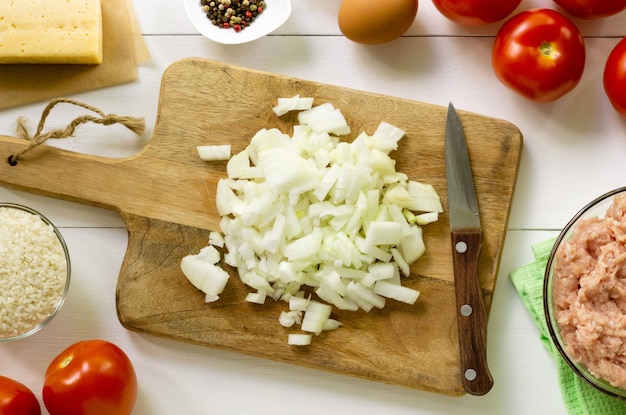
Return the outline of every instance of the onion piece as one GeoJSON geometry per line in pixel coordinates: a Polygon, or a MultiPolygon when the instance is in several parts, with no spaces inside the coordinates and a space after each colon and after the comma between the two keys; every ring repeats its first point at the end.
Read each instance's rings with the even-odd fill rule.
{"type": "Polygon", "coordinates": [[[194,255],[188,255],[182,258],[181,263],[181,269],[184,274],[194,286],[206,294],[213,296],[219,296],[223,291],[229,278],[229,274],[222,268],[214,264],[201,253],[194,255]]]}
{"type": "Polygon", "coordinates": [[[308,301],[306,298],[302,297],[292,297],[288,300],[289,304],[289,309],[292,311],[306,311],[306,310],[308,306],[308,301]]]}
{"type": "Polygon", "coordinates": [[[197,151],[201,159],[205,161],[224,161],[230,159],[231,150],[231,146],[227,144],[222,145],[213,145],[197,146],[197,151]]]}
{"type": "Polygon", "coordinates": [[[349,134],[350,132],[350,128],[347,123],[340,110],[334,107],[333,103],[325,103],[311,108],[298,114],[298,123],[309,126],[315,133],[332,133],[339,136],[349,134]]]}
{"type": "Polygon", "coordinates": [[[335,330],[344,325],[340,322],[334,319],[329,318],[329,319],[324,322],[323,329],[324,331],[335,330]]]}
{"type": "Polygon", "coordinates": [[[259,291],[255,293],[248,293],[246,296],[245,300],[248,302],[259,304],[264,304],[267,296],[267,292],[259,291]]]}
{"type": "Polygon", "coordinates": [[[330,305],[318,302],[319,301],[310,301],[305,312],[301,325],[301,329],[306,332],[311,332],[319,335],[323,330],[324,326],[330,317],[332,309],[330,305]]]}
{"type": "Polygon", "coordinates": [[[312,335],[308,334],[289,334],[288,337],[288,344],[291,345],[303,346],[310,345],[312,340],[312,335]]]}
{"type": "Polygon", "coordinates": [[[301,324],[302,320],[302,311],[291,311],[281,311],[279,318],[279,322],[282,326],[287,328],[291,327],[296,324],[301,324]]]}
{"type": "Polygon", "coordinates": [[[302,97],[298,94],[290,98],[278,98],[278,104],[272,109],[277,116],[281,116],[291,111],[298,110],[302,110],[311,109],[314,99],[309,97],[302,97]]]}
{"type": "Polygon", "coordinates": [[[391,298],[402,302],[410,304],[414,304],[417,300],[420,294],[419,290],[416,290],[400,285],[381,280],[376,282],[374,286],[374,291],[375,293],[387,298],[391,298]]]}

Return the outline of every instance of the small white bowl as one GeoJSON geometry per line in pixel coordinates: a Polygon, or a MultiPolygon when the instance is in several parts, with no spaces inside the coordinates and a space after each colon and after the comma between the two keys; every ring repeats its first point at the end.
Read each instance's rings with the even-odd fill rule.
{"type": "Polygon", "coordinates": [[[187,15],[194,27],[204,36],[213,41],[223,44],[240,44],[250,42],[266,35],[274,31],[287,21],[291,14],[292,9],[291,0],[265,0],[267,7],[249,26],[238,32],[232,29],[226,29],[218,27],[211,22],[202,8],[200,0],[184,0],[185,7],[187,15]]]}

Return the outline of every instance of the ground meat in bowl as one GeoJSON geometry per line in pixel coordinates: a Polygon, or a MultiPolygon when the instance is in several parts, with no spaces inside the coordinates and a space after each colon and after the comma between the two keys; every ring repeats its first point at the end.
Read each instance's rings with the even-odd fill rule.
{"type": "Polygon", "coordinates": [[[557,252],[554,270],[554,281],[553,292],[557,320],[566,351],[574,361],[581,363],[595,376],[606,380],[614,386],[626,389],[626,195],[618,195],[603,218],[582,219],[574,228],[572,238],[561,245],[557,252]]]}

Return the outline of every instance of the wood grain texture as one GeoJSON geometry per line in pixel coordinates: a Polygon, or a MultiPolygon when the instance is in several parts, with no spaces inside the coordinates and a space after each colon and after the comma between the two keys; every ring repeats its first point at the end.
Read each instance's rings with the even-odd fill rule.
{"type": "MultiPolygon", "coordinates": [[[[412,266],[412,274],[404,283],[423,293],[414,307],[389,301],[385,309],[369,312],[336,312],[333,316],[345,324],[341,329],[318,336],[310,347],[296,348],[287,345],[287,332],[276,320],[283,304],[254,305],[243,301],[247,290],[234,274],[219,302],[205,305],[204,296],[189,284],[178,268],[181,257],[206,245],[209,230],[217,230],[219,218],[214,205],[215,185],[225,174],[225,163],[208,164],[198,159],[196,145],[232,143],[233,153],[242,150],[255,132],[264,127],[277,127],[289,133],[295,118],[292,114],[278,119],[271,110],[278,98],[298,94],[315,97],[316,103],[333,102],[344,114],[355,134],[363,130],[372,132],[383,119],[407,131],[394,157],[397,161],[396,168],[414,179],[432,184],[440,194],[446,212],[447,202],[443,148],[446,108],[411,100],[400,99],[256,71],[201,59],[186,59],[173,63],[163,75],[157,119],[153,137],[142,152],[126,159],[110,159],[65,151],[44,145],[25,155],[15,167],[0,161],[0,185],[115,210],[121,213],[129,231],[129,242],[116,289],[118,317],[127,329],[368,379],[451,395],[464,394],[460,369],[448,215],[444,212],[439,221],[424,228],[427,253],[412,266]]],[[[480,255],[479,276],[487,310],[491,304],[518,167],[522,144],[521,132],[509,122],[458,110],[466,134],[484,233],[484,244],[480,255]]],[[[0,137],[0,160],[4,161],[26,144],[12,137],[0,137]]]]}

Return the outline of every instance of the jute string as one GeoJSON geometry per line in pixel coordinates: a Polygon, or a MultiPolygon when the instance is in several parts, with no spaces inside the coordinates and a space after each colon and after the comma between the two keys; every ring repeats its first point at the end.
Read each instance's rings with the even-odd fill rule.
{"type": "Polygon", "coordinates": [[[90,122],[105,125],[110,125],[118,123],[123,125],[138,135],[142,135],[145,130],[145,123],[143,118],[139,118],[126,116],[121,116],[114,114],[107,114],[97,108],[71,99],[63,98],[58,98],[53,100],[47,105],[43,111],[35,134],[31,136],[27,127],[27,121],[24,117],[20,117],[17,121],[17,137],[30,141],[28,146],[18,153],[9,157],[9,164],[16,165],[19,158],[36,147],[42,144],[49,139],[58,139],[71,137],[79,125],[90,122]],[[53,108],[60,103],[66,103],[78,106],[86,109],[97,114],[99,116],[89,115],[83,115],[75,119],[68,125],[64,128],[53,130],[43,133],[46,120],[53,108]]]}

